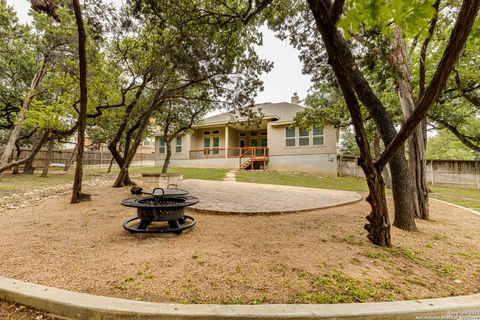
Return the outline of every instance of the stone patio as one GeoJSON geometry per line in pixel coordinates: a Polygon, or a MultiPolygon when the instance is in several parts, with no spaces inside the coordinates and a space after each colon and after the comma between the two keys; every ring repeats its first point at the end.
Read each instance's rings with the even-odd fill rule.
{"type": "Polygon", "coordinates": [[[362,196],[356,192],[277,185],[272,185],[249,183],[230,181],[219,181],[197,180],[184,180],[179,188],[188,190],[190,194],[199,198],[201,202],[190,208],[196,211],[223,214],[278,214],[298,212],[318,209],[342,205],[355,202],[361,200],[362,196]]]}

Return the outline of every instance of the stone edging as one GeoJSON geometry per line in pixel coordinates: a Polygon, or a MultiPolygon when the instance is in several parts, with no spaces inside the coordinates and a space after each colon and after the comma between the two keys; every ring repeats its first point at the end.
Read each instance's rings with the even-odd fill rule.
{"type": "Polygon", "coordinates": [[[444,204],[461,209],[470,213],[472,213],[476,215],[480,216],[480,212],[473,209],[472,209],[458,205],[448,202],[434,198],[431,198],[431,199],[444,204]]]}
{"type": "Polygon", "coordinates": [[[473,319],[480,316],[480,294],[466,296],[408,301],[350,304],[312,305],[215,305],[211,304],[197,305],[168,304],[145,302],[85,294],[25,282],[8,278],[0,277],[0,299],[21,304],[32,308],[51,313],[58,316],[81,320],[120,320],[133,319],[137,320],[176,319],[319,319],[411,319],[430,316],[446,316],[452,319],[467,318],[473,319]]]}

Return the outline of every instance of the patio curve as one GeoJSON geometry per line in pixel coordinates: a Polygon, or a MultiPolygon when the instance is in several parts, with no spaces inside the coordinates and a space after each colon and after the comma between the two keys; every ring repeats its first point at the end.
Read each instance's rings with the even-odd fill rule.
{"type": "Polygon", "coordinates": [[[199,212],[222,214],[231,214],[248,215],[265,214],[270,215],[299,212],[338,206],[356,202],[361,200],[362,196],[355,192],[349,191],[333,190],[277,185],[249,183],[230,181],[220,181],[198,180],[191,179],[181,182],[181,188],[186,189],[193,195],[200,199],[201,202],[189,209],[199,212]]]}

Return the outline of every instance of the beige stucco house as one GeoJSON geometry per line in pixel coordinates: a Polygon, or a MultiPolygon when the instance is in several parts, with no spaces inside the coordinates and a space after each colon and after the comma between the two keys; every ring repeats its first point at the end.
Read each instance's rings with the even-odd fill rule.
{"type": "MultiPolygon", "coordinates": [[[[332,125],[321,128],[300,129],[293,126],[293,120],[297,112],[305,109],[298,104],[298,97],[294,96],[291,103],[266,103],[257,105],[253,108],[263,115],[260,123],[254,126],[248,125],[246,121],[241,119],[235,119],[231,113],[224,113],[207,118],[199,125],[195,126],[192,133],[178,138],[172,142],[172,152],[171,165],[182,167],[212,167],[234,169],[264,169],[280,171],[304,172],[335,176],[337,172],[336,148],[338,137],[338,132],[332,125]]],[[[157,136],[155,146],[156,163],[162,165],[166,150],[162,137],[157,136]]]]}

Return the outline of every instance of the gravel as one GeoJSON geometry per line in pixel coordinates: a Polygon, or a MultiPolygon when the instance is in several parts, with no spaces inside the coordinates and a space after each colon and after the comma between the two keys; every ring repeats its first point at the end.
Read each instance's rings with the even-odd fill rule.
{"type": "MultiPolygon", "coordinates": [[[[20,209],[36,205],[49,199],[62,196],[71,192],[72,183],[68,183],[59,185],[35,189],[19,193],[15,193],[0,198],[0,212],[3,212],[7,210],[20,209]]],[[[110,174],[100,174],[102,175],[95,176],[83,182],[83,187],[94,187],[113,183],[115,177],[110,174]]]]}

